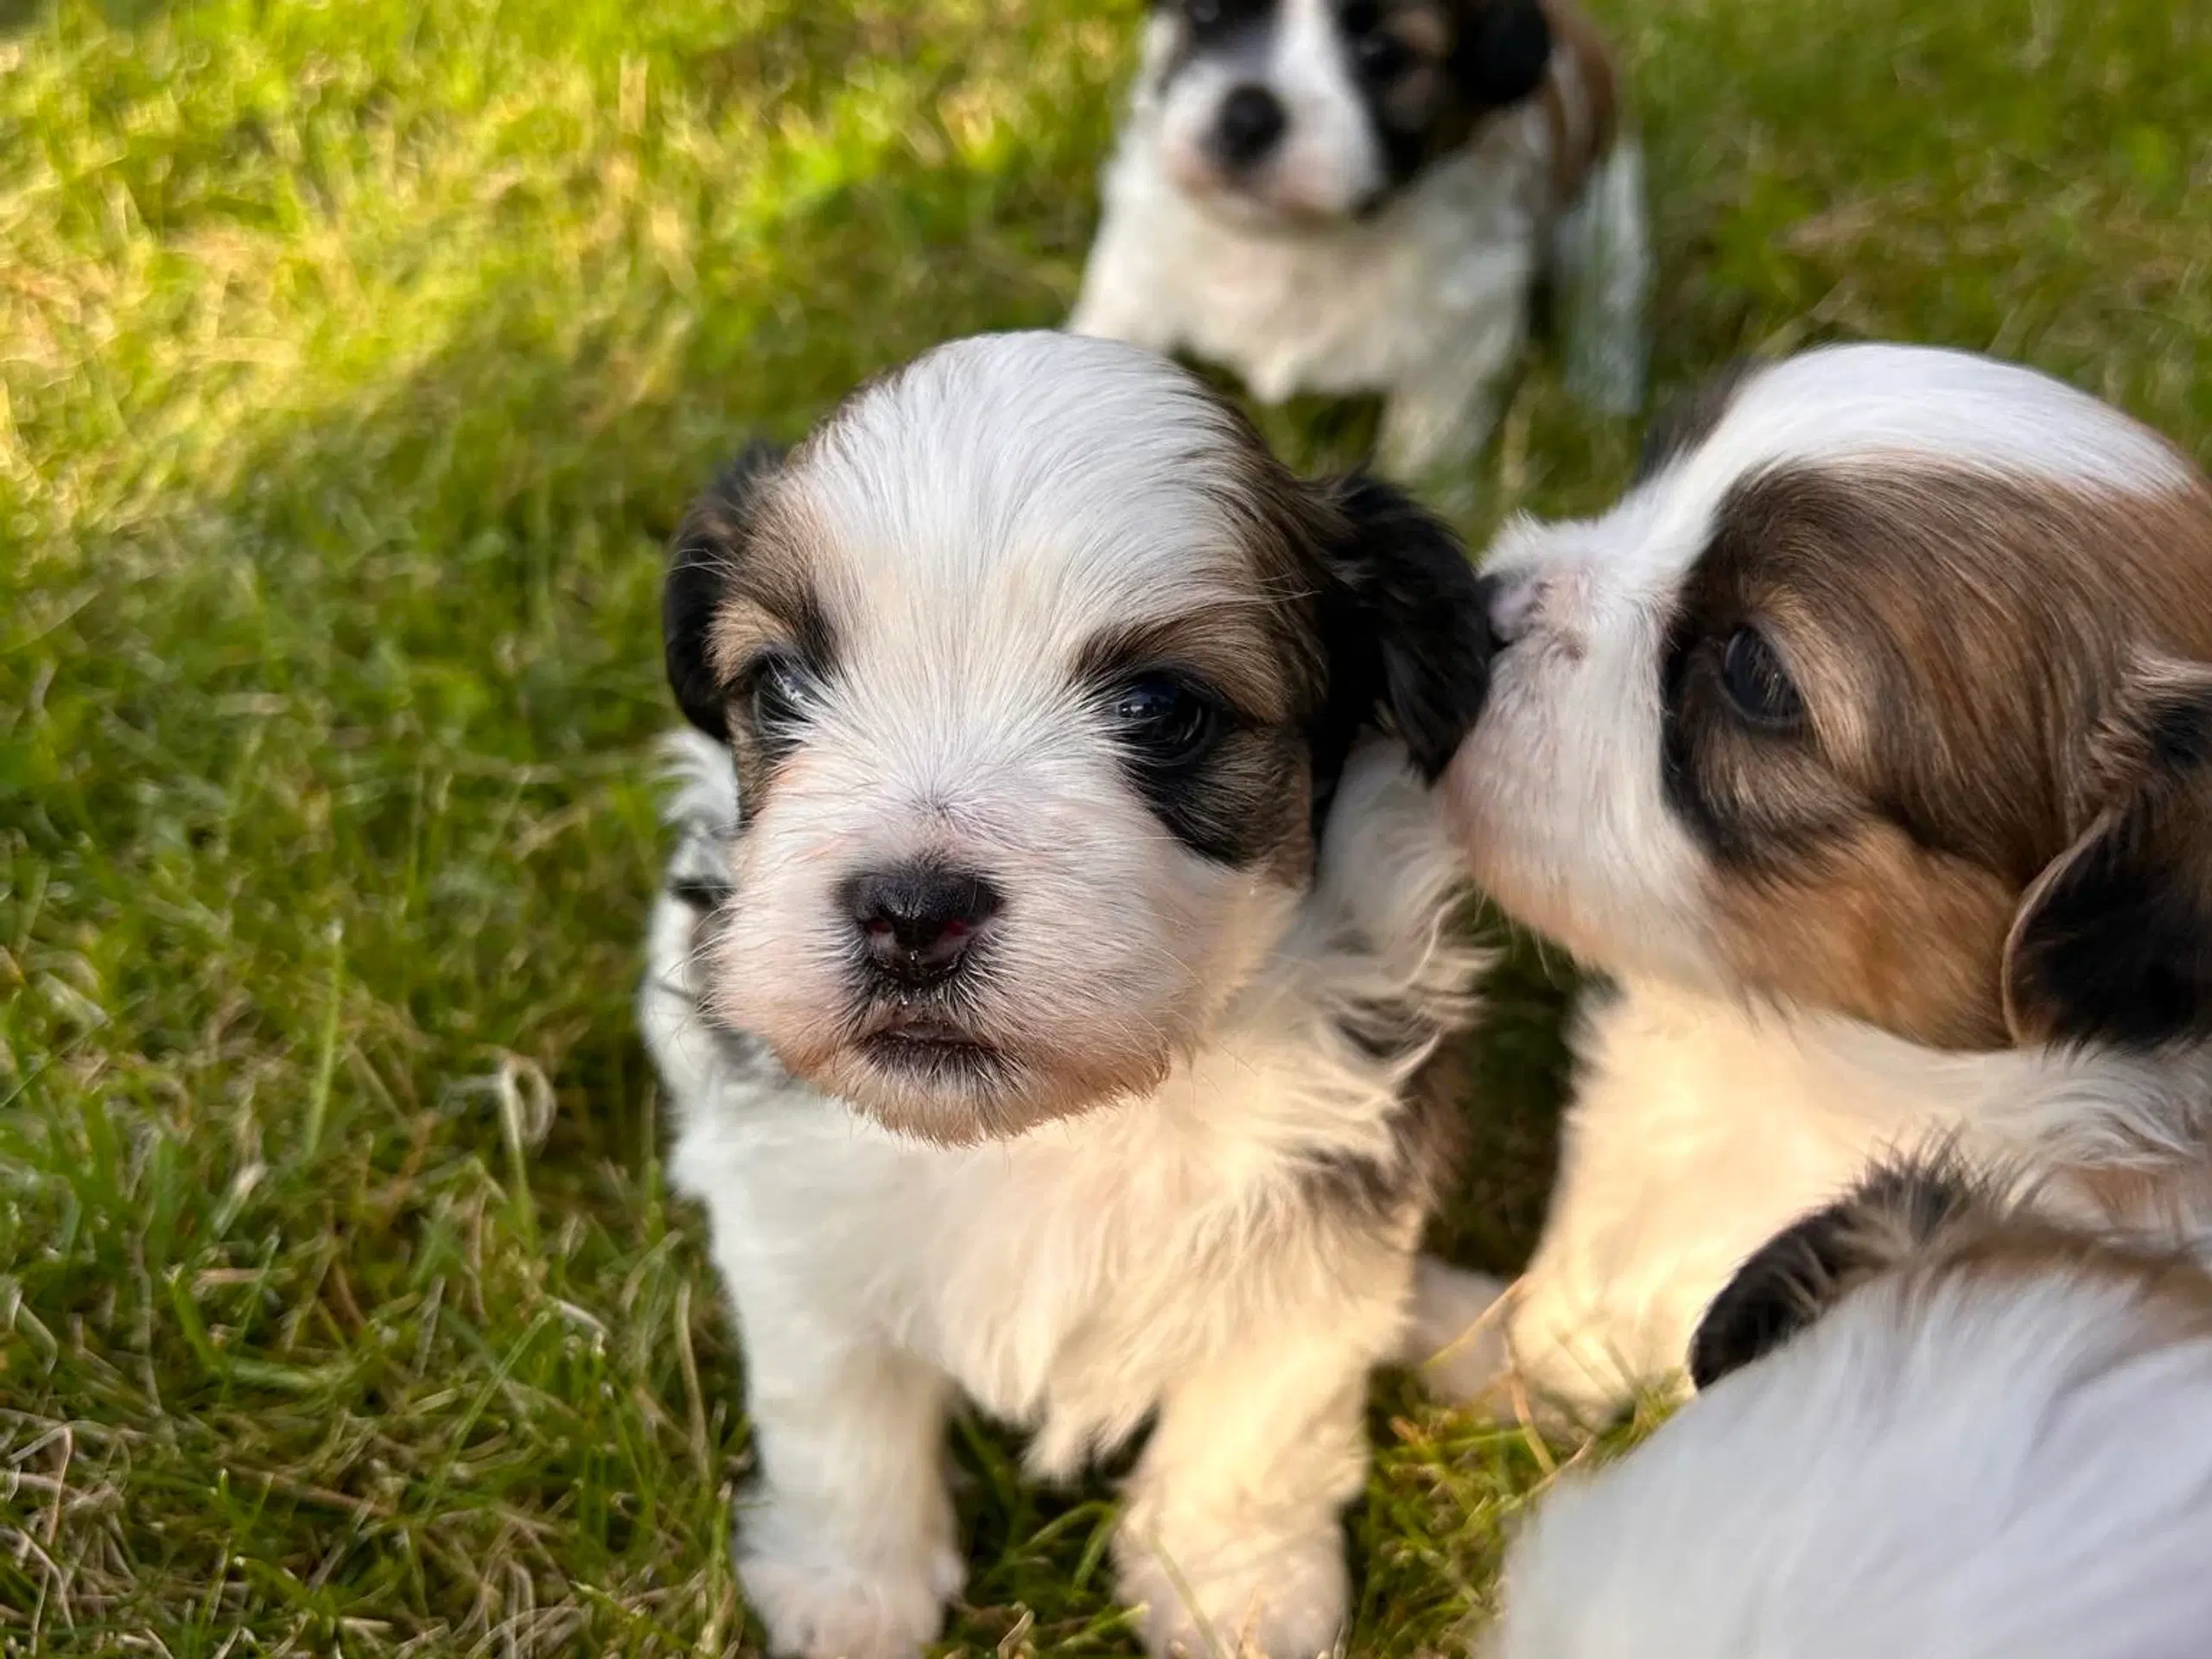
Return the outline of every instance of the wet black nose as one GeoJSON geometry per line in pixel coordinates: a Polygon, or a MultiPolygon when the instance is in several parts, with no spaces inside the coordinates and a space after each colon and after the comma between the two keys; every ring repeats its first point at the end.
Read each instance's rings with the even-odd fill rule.
{"type": "Polygon", "coordinates": [[[869,963],[880,973],[901,985],[918,987],[944,979],[956,969],[977,934],[1002,906],[1001,895],[988,881],[973,873],[918,865],[856,875],[846,883],[843,893],[847,911],[859,930],[869,963]]]}
{"type": "Polygon", "coordinates": [[[1213,137],[1213,147],[1219,159],[1229,167],[1243,168],[1256,162],[1276,143],[1286,126],[1285,112],[1280,100],[1265,86],[1246,84],[1232,89],[1224,99],[1218,114],[1213,137]]]}

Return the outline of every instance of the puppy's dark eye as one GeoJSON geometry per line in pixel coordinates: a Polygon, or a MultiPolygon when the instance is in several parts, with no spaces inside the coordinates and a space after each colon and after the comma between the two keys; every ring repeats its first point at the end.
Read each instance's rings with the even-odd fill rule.
{"type": "Polygon", "coordinates": [[[1370,33],[1359,37],[1355,48],[1355,56],[1361,73],[1371,80],[1384,80],[1393,78],[1406,66],[1408,57],[1408,48],[1391,34],[1370,33]]]}
{"type": "Polygon", "coordinates": [[[804,722],[814,709],[818,695],[813,678],[798,658],[780,652],[762,658],[752,670],[751,699],[754,721],[764,731],[785,728],[804,722]]]}
{"type": "Polygon", "coordinates": [[[1796,727],[1804,719],[1802,697],[1770,642],[1757,629],[1744,627],[1731,634],[1723,647],[1719,671],[1720,684],[1730,702],[1748,723],[1779,731],[1796,727]]]}
{"type": "Polygon", "coordinates": [[[1185,766],[1205,753],[1219,734],[1221,718],[1219,707],[1192,686],[1170,675],[1154,674],[1133,680],[1113,692],[1108,710],[1120,739],[1150,765],[1163,766],[1185,766]]]}
{"type": "Polygon", "coordinates": [[[1186,18],[1194,29],[1205,29],[1218,23],[1223,16],[1220,0],[1186,0],[1184,9],[1186,18]]]}

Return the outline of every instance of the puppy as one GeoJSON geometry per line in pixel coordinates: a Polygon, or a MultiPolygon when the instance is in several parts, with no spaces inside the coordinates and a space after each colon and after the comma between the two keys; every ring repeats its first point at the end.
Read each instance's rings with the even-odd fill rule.
{"type": "Polygon", "coordinates": [[[678,537],[664,602],[669,676],[695,733],[677,747],[677,851],[652,921],[642,1024],[681,1115],[675,1177],[703,1202],[742,1338],[760,1489],[741,1521],[740,1574],[776,1650],[861,1659],[915,1652],[963,1580],[943,1463],[946,1414],[957,1395],[1033,1431],[1027,1460],[1040,1477],[1065,1477],[1154,1419],[1116,1546],[1121,1586],[1155,1652],[1242,1642],[1278,1656],[1328,1649],[1348,1605],[1338,1511],[1363,1479],[1364,1376],[1397,1347],[1421,1225],[1446,1169],[1455,1109],[1431,1061],[1467,1016],[1475,958],[1453,936],[1459,864],[1424,785],[1451,757],[1480,700],[1488,644],[1475,576],[1448,532],[1385,486],[1300,483],[1268,456],[1248,423],[1179,368],[1123,344],[1034,333],[945,345],[855,394],[785,460],[754,452],[700,501],[678,537]]]}
{"type": "Polygon", "coordinates": [[[1885,1653],[1960,1659],[2176,1659],[2205,1651],[2212,1618],[2212,1282],[2188,1259],[2130,1252],[2028,1217],[2009,1198],[1942,1163],[1889,1169],[1760,1249],[1705,1316],[1692,1353],[1701,1395],[1618,1464],[1559,1484],[1508,1554],[1502,1618],[1489,1634],[1488,1659],[1855,1659],[1885,1653]]]}
{"type": "Polygon", "coordinates": [[[1103,181],[1103,215],[1071,327],[1211,359],[1234,370],[1264,403],[1301,392],[1386,395],[1379,449],[1384,468],[1408,478],[1466,463],[1485,442],[1528,332],[1532,289],[1550,285],[1569,387],[1599,410],[1624,414],[1641,403],[1649,264],[1640,150],[1620,121],[1617,75],[1601,39],[1563,0],[1160,0],[1148,27],[1130,111],[1103,181]]]}
{"type": "MultiPolygon", "coordinates": [[[[1968,1154],[2051,1174],[2047,1199],[2101,1223],[2212,1243],[2212,488],[2183,455],[2129,418],[2041,374],[1965,354],[1882,345],[1822,349],[1714,384],[1655,430],[1642,477],[1614,510],[1590,522],[1508,526],[1488,563],[1498,639],[1489,705],[1446,780],[1452,817],[1474,872],[1505,907],[1612,980],[1585,999],[1560,1174],[1544,1238],[1509,1308],[1445,1357],[1442,1386],[1464,1392],[1502,1363],[1501,1335],[1536,1394],[1592,1415],[1675,1370],[1700,1310],[1763,1238],[1845,1188],[1876,1152],[1950,1133],[1968,1154]]],[[[1437,1279],[1422,1299],[1440,1346],[1496,1287],[1437,1279]]]]}

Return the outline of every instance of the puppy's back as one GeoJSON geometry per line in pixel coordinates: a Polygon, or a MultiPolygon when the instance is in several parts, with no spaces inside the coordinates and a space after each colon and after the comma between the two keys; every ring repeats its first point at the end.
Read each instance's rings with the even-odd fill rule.
{"type": "MultiPolygon", "coordinates": [[[[1590,1478],[1566,1483],[1540,1507],[1510,1560],[1495,1659],[1851,1659],[1881,1655],[1978,1659],[2174,1659],[2212,1652],[2212,1285],[2185,1263],[2131,1254],[1967,1200],[1950,1206],[1892,1189],[1878,1217],[1844,1206],[1812,1219],[1859,1229],[1769,1247],[1771,1345],[1723,1375],[1642,1447],[1590,1478]],[[1887,1264],[1852,1252],[1893,1250],[1887,1264]]],[[[1759,1312],[1758,1285],[1729,1319],[1759,1312]]]]}

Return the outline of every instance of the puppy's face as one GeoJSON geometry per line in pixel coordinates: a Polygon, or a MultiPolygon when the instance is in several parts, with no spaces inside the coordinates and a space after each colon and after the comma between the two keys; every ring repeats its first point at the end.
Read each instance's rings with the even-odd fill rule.
{"type": "Polygon", "coordinates": [[[1529,97],[1541,82],[1552,42],[1542,10],[1530,0],[1160,0],[1147,48],[1147,94],[1156,103],[1163,164],[1181,189],[1228,215],[1253,220],[1326,221],[1369,213],[1430,161],[1463,143],[1484,115],[1529,97]]]}
{"type": "Polygon", "coordinates": [[[1817,352],[1710,388],[1655,433],[1643,475],[1616,510],[1594,522],[1510,528],[1490,562],[1501,646],[1488,711],[1456,764],[1453,813],[1479,877],[1510,908],[1595,965],[1837,1011],[1934,1046],[1976,1048],[2053,1037],[2152,1044],[2212,1027],[2212,495],[2193,467],[2159,439],[2107,407],[2032,372],[1953,353],[1866,346],[1817,352]]]}
{"type": "Polygon", "coordinates": [[[1276,466],[1243,422],[1173,366],[1116,343],[1038,334],[956,342],[858,393],[784,461],[753,454],[696,508],[680,538],[665,604],[671,677],[688,715],[731,747],[744,811],[731,899],[712,921],[706,951],[709,1011],[767,1039],[789,1067],[898,1128],[948,1142],[1003,1134],[1147,1087],[1192,1046],[1277,940],[1310,880],[1316,812],[1358,727],[1389,722],[1434,775],[1481,696],[1484,638],[1473,576],[1448,534],[1379,486],[1306,486],[1276,466]]]}

